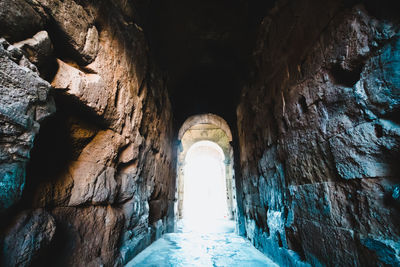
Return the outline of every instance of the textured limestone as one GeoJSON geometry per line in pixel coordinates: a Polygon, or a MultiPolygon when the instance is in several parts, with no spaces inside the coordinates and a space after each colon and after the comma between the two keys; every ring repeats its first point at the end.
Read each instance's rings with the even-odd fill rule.
{"type": "Polygon", "coordinates": [[[59,235],[54,236],[54,241],[57,245],[53,247],[51,253],[56,253],[57,256],[52,257],[51,262],[53,265],[76,266],[96,266],[101,265],[112,266],[118,254],[118,243],[122,225],[123,225],[123,216],[120,210],[107,206],[91,206],[83,208],[59,207],[51,211],[54,217],[57,225],[57,229],[60,228],[59,235]],[[58,247],[60,251],[54,250],[58,247]]]}
{"type": "Polygon", "coordinates": [[[54,218],[41,208],[36,210],[26,211],[21,212],[15,219],[14,225],[6,231],[2,247],[3,254],[2,261],[2,266],[30,266],[31,261],[36,257],[40,250],[49,245],[55,233],[56,229],[54,218]]]}
{"type": "Polygon", "coordinates": [[[275,10],[265,17],[260,28],[258,43],[255,54],[253,79],[243,89],[241,102],[237,110],[240,147],[241,180],[236,182],[243,205],[238,221],[246,226],[241,231],[260,249],[284,265],[342,266],[389,265],[399,265],[399,258],[396,254],[399,249],[399,209],[393,194],[399,181],[398,161],[400,148],[400,128],[398,119],[399,87],[399,72],[398,25],[395,21],[381,20],[375,16],[368,4],[344,7],[340,7],[340,1],[328,1],[323,4],[316,1],[293,1],[285,5],[279,0],[275,10]],[[290,19],[293,15],[297,18],[296,23],[290,19]]]}
{"type": "Polygon", "coordinates": [[[10,1],[4,1],[0,2],[1,7],[0,19],[5,27],[1,27],[0,35],[11,41],[20,41],[47,27],[51,23],[50,29],[55,35],[52,41],[56,41],[58,46],[64,46],[66,53],[81,64],[87,64],[93,61],[97,55],[99,43],[99,36],[97,28],[94,25],[94,18],[93,14],[87,12],[84,7],[72,0],[65,1],[53,0],[40,1],[34,0],[27,1],[21,0],[14,0],[10,1]]]}
{"type": "Polygon", "coordinates": [[[336,169],[341,178],[348,179],[371,177],[386,177],[395,175],[390,162],[390,156],[385,152],[390,151],[398,146],[400,135],[400,129],[395,125],[391,125],[390,121],[378,121],[375,123],[366,122],[348,130],[329,139],[329,143],[335,162],[336,169]]]}
{"type": "Polygon", "coordinates": [[[87,202],[92,202],[93,204],[106,203],[113,204],[117,191],[117,183],[114,178],[115,174],[115,168],[111,167],[107,167],[110,163],[116,157],[118,150],[121,145],[122,138],[111,131],[107,131],[103,132],[99,132],[89,144],[84,149],[75,163],[71,164],[69,173],[74,179],[69,206],[81,205],[87,202]]]}
{"type": "Polygon", "coordinates": [[[2,24],[0,28],[0,36],[4,37],[11,42],[15,41],[19,41],[30,37],[37,32],[43,28],[45,22],[41,15],[25,0],[2,0],[0,3],[0,20],[2,24]]]}
{"type": "MultiPolygon", "coordinates": [[[[122,163],[128,163],[137,159],[139,155],[139,148],[138,146],[134,144],[130,144],[120,153],[119,160],[122,163]]],[[[140,143],[140,140],[139,141],[140,143]]]]}
{"type": "MultiPolygon", "coordinates": [[[[174,175],[172,114],[163,73],[159,72],[152,61],[144,33],[129,21],[134,19],[122,16],[127,12],[110,1],[86,3],[71,0],[65,1],[34,1],[26,1],[45,23],[36,27],[31,35],[16,38],[6,37],[19,42],[12,47],[2,39],[1,44],[0,90],[4,89],[1,95],[1,106],[8,109],[1,111],[2,129],[6,143],[2,141],[0,171],[2,179],[2,208],[7,208],[19,200],[25,181],[25,168],[31,150],[32,157],[28,166],[25,191],[17,208],[43,208],[55,218],[56,232],[49,248],[41,249],[33,262],[28,258],[25,264],[64,266],[117,266],[128,261],[136,254],[173,226],[174,175]],[[44,119],[54,108],[52,100],[47,95],[51,85],[39,78],[32,70],[40,71],[47,60],[58,63],[46,77],[52,85],[57,111],[52,117],[44,119]],[[39,30],[43,30],[30,39],[20,41],[31,36],[39,30]],[[40,131],[34,143],[34,137],[39,131],[38,120],[41,124],[40,131]]],[[[1,225],[13,226],[13,212],[1,225]]],[[[23,246],[15,242],[15,253],[23,253],[23,246]]]]}
{"type": "Polygon", "coordinates": [[[98,32],[94,25],[94,17],[90,14],[87,13],[83,7],[72,0],[61,1],[59,0],[45,0],[38,2],[55,23],[58,28],[61,32],[67,42],[65,45],[70,49],[71,49],[76,60],[80,63],[87,64],[93,61],[97,54],[98,48],[98,32]]]}
{"type": "Polygon", "coordinates": [[[4,211],[18,201],[21,195],[25,182],[25,169],[26,163],[29,159],[29,152],[33,145],[34,138],[38,131],[40,122],[54,111],[54,103],[49,95],[50,85],[29,69],[18,65],[23,57],[21,51],[15,47],[11,47],[4,39],[0,41],[0,114],[1,129],[0,136],[1,140],[0,151],[0,168],[1,172],[0,195],[0,212],[4,211]]]}
{"type": "Polygon", "coordinates": [[[104,112],[107,104],[108,96],[104,83],[100,75],[89,73],[85,73],[76,68],[65,63],[60,60],[57,60],[58,64],[58,70],[52,82],[53,87],[61,90],[64,89],[66,90],[66,94],[73,96],[79,99],[79,101],[90,108],[99,115],[102,115],[104,112]]]}
{"type": "MultiPolygon", "coordinates": [[[[239,78],[230,76],[231,62],[245,63],[235,58],[246,45],[236,45],[236,32],[246,32],[242,25],[260,25],[251,73],[241,95],[237,112],[238,128],[233,137],[214,130],[210,135],[226,144],[233,140],[235,153],[239,229],[261,250],[285,266],[297,265],[338,266],[399,265],[399,146],[400,141],[399,112],[399,22],[387,15],[396,9],[387,1],[363,1],[363,5],[354,5],[353,1],[331,0],[324,1],[310,0],[293,1],[277,0],[264,6],[276,5],[260,23],[245,21],[241,10],[219,14],[213,12],[206,20],[190,25],[179,21],[190,42],[181,41],[174,49],[183,53],[180,58],[171,52],[165,57],[189,70],[194,76],[186,76],[177,70],[172,80],[185,76],[191,83],[182,82],[182,98],[176,98],[178,121],[190,113],[217,105],[217,110],[230,109],[235,102],[220,102],[223,91],[220,83],[209,83],[205,73],[234,89],[239,78]],[[194,57],[184,54],[193,44],[205,50],[194,57]],[[185,97],[192,98],[197,105],[187,104],[185,97]],[[200,93],[188,88],[186,84],[194,85],[200,93]],[[215,94],[215,99],[208,96],[203,92],[215,94]],[[203,72],[203,64],[210,69],[203,72]]],[[[124,264],[163,233],[174,229],[175,171],[173,137],[173,118],[166,85],[167,77],[157,69],[146,39],[152,36],[146,27],[136,24],[145,20],[147,1],[0,0],[0,39],[0,68],[0,188],[1,236],[5,236],[14,256],[10,265],[95,266],[116,266],[124,264]],[[42,207],[40,215],[28,215],[21,225],[17,213],[42,207]],[[51,83],[57,108],[54,114],[54,101],[49,95],[51,83]],[[18,243],[31,235],[36,243],[18,243]],[[47,62],[59,62],[50,66],[47,62]],[[51,247],[45,246],[51,239],[51,247]]],[[[174,39],[175,27],[166,32],[169,41],[174,39]]],[[[204,8],[212,9],[208,4],[194,13],[202,17],[204,8]]]]}
{"type": "Polygon", "coordinates": [[[41,31],[37,33],[32,37],[26,40],[21,41],[12,45],[16,46],[14,47],[21,49],[26,57],[32,63],[36,65],[39,70],[41,74],[49,71],[48,68],[52,66],[53,46],[48,34],[46,31],[41,31]]]}

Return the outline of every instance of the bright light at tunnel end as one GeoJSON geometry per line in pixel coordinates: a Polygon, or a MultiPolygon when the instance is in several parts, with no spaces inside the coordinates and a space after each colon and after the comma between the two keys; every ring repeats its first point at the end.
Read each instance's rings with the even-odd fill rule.
{"type": "Polygon", "coordinates": [[[199,230],[203,230],[212,231],[216,221],[228,218],[227,195],[224,156],[222,149],[215,143],[210,141],[200,141],[191,146],[185,158],[184,177],[184,190],[183,215],[186,224],[190,224],[190,227],[199,230]]]}

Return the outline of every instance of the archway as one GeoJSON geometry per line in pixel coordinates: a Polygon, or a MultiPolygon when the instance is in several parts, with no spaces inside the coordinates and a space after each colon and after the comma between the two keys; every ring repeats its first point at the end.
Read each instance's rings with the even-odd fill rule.
{"type": "Polygon", "coordinates": [[[209,141],[199,141],[191,146],[188,151],[185,158],[184,177],[184,187],[183,216],[184,218],[203,222],[205,217],[214,220],[228,217],[227,198],[226,199],[227,192],[225,180],[225,166],[224,161],[225,157],[223,151],[216,143],[209,141]]]}
{"type": "MultiPolygon", "coordinates": [[[[190,188],[184,186],[187,177],[190,172],[190,168],[194,167],[194,172],[196,172],[196,166],[190,165],[190,159],[196,151],[202,159],[203,163],[193,163],[194,165],[199,164],[197,167],[201,168],[210,170],[209,176],[214,178],[214,186],[216,186],[217,180],[217,175],[211,173],[212,166],[219,169],[223,172],[222,176],[223,182],[223,191],[219,190],[219,195],[225,200],[225,211],[220,207],[209,212],[209,217],[225,217],[229,219],[236,219],[236,200],[233,165],[233,151],[230,143],[232,140],[231,130],[225,120],[218,116],[213,114],[203,114],[190,117],[185,121],[180,130],[178,136],[179,142],[177,168],[177,184],[175,214],[175,218],[182,219],[187,212],[185,212],[185,201],[194,201],[196,193],[190,192],[190,188]],[[208,150],[209,160],[205,155],[206,150],[208,150]],[[219,159],[220,168],[216,166],[219,159]],[[213,162],[212,157],[218,160],[213,162]],[[220,214],[213,214],[215,212],[220,214]]],[[[197,181],[197,186],[202,187],[201,182],[212,183],[208,178],[196,176],[202,182],[197,181]]],[[[205,209],[207,205],[203,195],[203,199],[196,199],[205,209]]]]}

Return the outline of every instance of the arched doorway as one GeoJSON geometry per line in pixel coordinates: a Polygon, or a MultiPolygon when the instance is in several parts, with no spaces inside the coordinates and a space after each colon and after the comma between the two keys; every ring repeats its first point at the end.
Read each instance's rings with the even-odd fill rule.
{"type": "Polygon", "coordinates": [[[218,116],[213,114],[203,114],[190,117],[185,121],[180,130],[178,136],[179,142],[177,168],[177,185],[175,209],[175,219],[182,219],[187,215],[196,217],[196,213],[201,214],[204,210],[207,211],[209,218],[218,218],[236,219],[236,200],[233,165],[233,151],[231,145],[232,137],[230,129],[225,120],[218,116]],[[195,205],[190,209],[185,209],[196,201],[198,206],[196,209],[195,205]],[[220,203],[212,205],[212,201],[220,203]],[[203,195],[199,193],[203,189],[203,195]],[[197,156],[197,160],[193,160],[197,156]],[[215,195],[215,198],[210,197],[215,195]]]}
{"type": "Polygon", "coordinates": [[[224,161],[225,157],[221,148],[216,143],[209,141],[199,141],[191,146],[188,151],[185,158],[184,177],[184,189],[183,212],[183,217],[192,220],[201,221],[206,217],[213,220],[217,219],[228,218],[227,197],[226,199],[227,191],[225,178],[225,166],[224,161]]]}

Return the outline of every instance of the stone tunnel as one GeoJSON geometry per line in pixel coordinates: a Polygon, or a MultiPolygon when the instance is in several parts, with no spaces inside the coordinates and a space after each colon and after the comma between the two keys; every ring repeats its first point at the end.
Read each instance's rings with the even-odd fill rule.
{"type": "Polygon", "coordinates": [[[0,266],[343,266],[400,266],[400,4],[398,0],[193,0],[189,1],[133,0],[0,0],[0,266]],[[205,219],[214,214],[234,229],[228,232],[209,231],[196,234],[185,232],[185,213],[205,219]],[[205,159],[192,174],[199,176],[189,187],[188,162],[195,154],[205,159]],[[218,179],[211,174],[211,164],[218,170],[218,179]],[[222,202],[217,212],[211,210],[222,202]],[[189,200],[198,206],[188,206],[189,200]]]}

